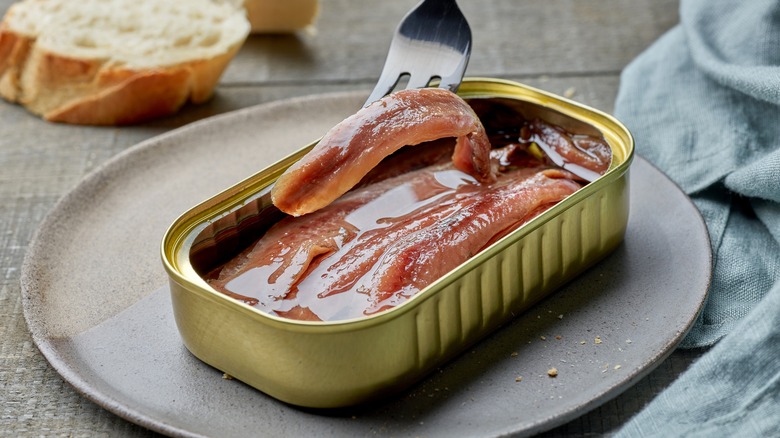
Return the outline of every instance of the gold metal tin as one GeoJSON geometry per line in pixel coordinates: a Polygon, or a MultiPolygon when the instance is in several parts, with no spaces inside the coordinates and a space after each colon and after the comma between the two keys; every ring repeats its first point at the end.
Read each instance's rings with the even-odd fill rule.
{"type": "Polygon", "coordinates": [[[365,318],[333,322],[305,322],[272,316],[214,291],[196,272],[194,258],[202,249],[234,244],[265,219],[269,188],[279,175],[312,147],[313,143],[188,211],[173,223],[162,241],[162,260],[169,275],[175,319],[185,346],[199,359],[282,401],[308,407],[329,408],[353,405],[403,390],[569,280],[609,253],[622,241],[628,218],[628,170],[633,154],[633,140],[627,129],[611,116],[525,85],[502,80],[474,78],[465,80],[458,93],[465,98],[497,97],[513,100],[530,117],[540,117],[572,132],[602,135],[614,151],[609,172],[481,252],[394,309],[365,318]]]}

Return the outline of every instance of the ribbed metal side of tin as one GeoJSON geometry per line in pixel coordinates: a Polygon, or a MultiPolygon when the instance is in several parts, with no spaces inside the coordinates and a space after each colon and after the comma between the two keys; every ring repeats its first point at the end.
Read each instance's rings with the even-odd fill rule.
{"type": "Polygon", "coordinates": [[[190,257],[194,246],[214,245],[228,231],[239,228],[244,220],[260,215],[268,204],[267,187],[293,162],[301,157],[311,145],[183,214],[170,228],[162,242],[162,260],[169,274],[175,319],[185,345],[197,358],[284,402],[310,407],[329,408],[351,405],[401,391],[541,299],[609,253],[622,241],[628,219],[628,170],[633,154],[633,140],[626,128],[610,116],[556,96],[513,82],[491,79],[467,79],[458,93],[467,98],[492,96],[522,101],[534,115],[571,129],[582,129],[602,135],[613,150],[613,163],[606,174],[494,244],[394,309],[369,317],[354,320],[316,323],[289,320],[266,314],[212,290],[194,270],[190,257]]]}

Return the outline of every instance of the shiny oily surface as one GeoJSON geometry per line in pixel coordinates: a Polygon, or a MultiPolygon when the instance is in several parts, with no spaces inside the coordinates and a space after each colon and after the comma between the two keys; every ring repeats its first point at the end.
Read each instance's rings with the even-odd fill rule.
{"type": "Polygon", "coordinates": [[[306,147],[185,212],[171,226],[163,239],[162,260],[169,274],[174,313],[183,342],[192,353],[205,362],[282,401],[306,407],[335,408],[376,400],[398,393],[539,300],[616,248],[623,238],[628,214],[627,172],[633,153],[633,140],[625,128],[610,116],[524,85],[508,81],[475,78],[463,82],[460,93],[463,98],[496,97],[512,103],[526,119],[541,118],[574,134],[601,134],[614,152],[609,172],[477,254],[395,308],[371,316],[335,322],[294,321],[266,314],[212,290],[195,271],[195,246],[222,246],[220,242],[257,229],[247,222],[266,214],[268,185],[312,146],[306,147]]]}
{"type": "Polygon", "coordinates": [[[511,172],[499,184],[484,186],[460,171],[448,169],[429,172],[427,168],[419,178],[404,181],[354,209],[337,204],[332,208],[322,210],[324,217],[304,217],[280,222],[255,244],[246,264],[237,275],[228,274],[220,281],[210,282],[217,290],[266,312],[287,318],[316,321],[335,321],[370,316],[397,306],[475,253],[518,223],[527,221],[541,210],[579,189],[579,185],[565,178],[548,177],[545,173],[534,173],[525,179],[512,180],[533,170],[511,172]]]}
{"type": "MultiPolygon", "coordinates": [[[[567,172],[552,169],[542,154],[533,155],[518,134],[528,124],[519,118],[507,129],[495,130],[492,154],[497,163],[498,180],[482,184],[454,167],[451,162],[453,139],[448,139],[403,150],[375,169],[380,176],[363,180],[360,186],[325,208],[301,217],[286,217],[271,227],[260,239],[219,269],[217,277],[207,280],[216,290],[268,313],[294,319],[331,321],[368,316],[400,304],[431,282],[477,252],[580,188],[582,183],[567,172]],[[419,163],[422,148],[432,149],[433,161],[419,163]],[[383,179],[381,174],[396,174],[395,178],[383,179]]],[[[589,141],[608,151],[607,145],[589,137],[589,141]]],[[[606,154],[605,171],[611,158],[606,154]]]]}
{"type": "MultiPolygon", "coordinates": [[[[529,120],[507,99],[473,99],[469,101],[485,124],[493,148],[491,155],[498,163],[499,181],[479,183],[473,177],[457,170],[451,159],[454,139],[445,139],[404,148],[378,165],[354,190],[343,195],[331,205],[301,217],[285,217],[238,255],[222,248],[218,237],[212,251],[221,252],[218,259],[231,258],[224,266],[195,267],[211,286],[228,296],[270,314],[298,320],[333,321],[369,316],[401,304],[427,284],[529,219],[608,170],[611,159],[610,147],[598,136],[571,133],[537,119],[529,120]],[[585,174],[586,182],[566,172],[540,171],[558,165],[585,174]]],[[[322,174],[321,163],[327,156],[337,155],[343,166],[345,149],[360,148],[375,135],[359,134],[367,123],[375,133],[374,113],[357,117],[369,109],[364,109],[329,131],[316,147],[282,176],[288,177],[316,165],[316,173],[309,169],[306,187],[319,187],[322,179],[338,172],[322,174]],[[343,138],[343,131],[358,137],[343,138]]],[[[431,109],[420,110],[423,114],[446,112],[437,93],[454,96],[437,88],[420,92],[437,92],[431,109]]],[[[420,124],[415,108],[392,119],[397,123],[420,124]]],[[[463,100],[447,101],[456,115],[462,115],[463,100]]],[[[387,113],[396,115],[398,104],[390,96],[388,105],[387,113]]],[[[438,129],[442,123],[426,121],[417,131],[429,131],[429,122],[438,129]]],[[[278,207],[279,180],[271,191],[274,202],[278,207]]],[[[387,124],[387,114],[381,112],[379,124],[387,124]]],[[[234,233],[232,229],[220,229],[217,233],[234,233]]],[[[426,102],[422,95],[413,97],[426,102]]],[[[244,245],[252,241],[243,237],[244,245]]]]}
{"type": "Polygon", "coordinates": [[[177,214],[228,184],[239,174],[249,175],[257,169],[246,158],[261,153],[271,162],[309,140],[363,103],[364,95],[354,94],[308,98],[266,105],[216,118],[146,142],[113,160],[81,183],[52,212],[32,242],[22,278],[26,318],[34,340],[53,367],[84,395],[117,415],[156,431],[179,436],[244,436],[252,430],[273,435],[497,436],[509,433],[529,434],[549,429],[588,411],[616,396],[656,366],[674,348],[697,314],[706,293],[710,270],[709,243],[697,210],[675,185],[641,158],[637,158],[631,173],[631,215],[625,241],[611,256],[544,301],[403,394],[377,405],[330,415],[297,409],[268,397],[236,380],[223,380],[222,373],[198,361],[183,347],[171,311],[165,276],[155,250],[159,237],[177,214]],[[111,301],[103,301],[106,289],[130,298],[130,304],[111,307],[111,301]],[[284,120],[306,118],[312,123],[297,131],[284,120]],[[146,221],[131,220],[139,209],[153,212],[146,221]],[[108,200],[105,208],[92,208],[97,194],[108,200]],[[100,265],[102,259],[123,260],[123,265],[100,265]],[[544,374],[553,365],[560,370],[553,380],[544,374]],[[136,243],[151,243],[150,248],[126,251],[136,243]],[[128,270],[134,274],[129,281],[116,274],[128,270]],[[100,269],[73,271],[73,267],[89,265],[100,269]],[[214,140],[223,139],[225,148],[213,149],[214,140]],[[258,132],[264,132],[267,142],[256,144],[258,132]],[[123,242],[121,246],[104,246],[105,241],[123,242]],[[119,179],[127,184],[104,184],[119,179]]]}

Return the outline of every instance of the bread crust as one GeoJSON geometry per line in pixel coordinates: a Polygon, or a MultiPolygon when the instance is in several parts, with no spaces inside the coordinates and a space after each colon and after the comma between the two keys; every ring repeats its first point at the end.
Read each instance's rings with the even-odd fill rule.
{"type": "Polygon", "coordinates": [[[20,73],[20,65],[24,64],[32,44],[32,40],[25,37],[6,30],[0,24],[0,96],[10,101],[14,102],[18,101],[21,88],[19,83],[20,73]]]}
{"type": "Polygon", "coordinates": [[[203,103],[211,97],[221,75],[244,41],[237,41],[225,52],[207,59],[200,59],[169,65],[145,68],[129,68],[106,59],[81,59],[50,51],[37,44],[37,39],[11,30],[6,22],[13,13],[12,6],[0,27],[0,95],[7,100],[21,104],[30,111],[52,122],[88,125],[120,125],[133,124],[175,113],[188,102],[203,103]]]}
{"type": "MultiPolygon", "coordinates": [[[[175,113],[188,102],[198,104],[207,101],[212,95],[220,76],[238,49],[236,46],[229,53],[207,60],[202,60],[146,71],[106,68],[99,70],[94,79],[95,85],[91,87],[94,91],[48,111],[39,113],[48,121],[76,124],[105,125],[128,125],[175,113]]],[[[63,62],[55,57],[52,63],[63,62]]]]}

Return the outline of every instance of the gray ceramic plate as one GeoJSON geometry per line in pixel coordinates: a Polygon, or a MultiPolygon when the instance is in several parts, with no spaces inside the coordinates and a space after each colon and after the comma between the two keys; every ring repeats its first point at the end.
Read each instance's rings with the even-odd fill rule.
{"type": "Polygon", "coordinates": [[[297,436],[305,435],[492,436],[513,433],[528,434],[552,428],[578,416],[619,394],[655,367],[672,351],[694,320],[704,300],[709,281],[711,260],[707,232],[696,209],[674,184],[639,157],[631,170],[631,217],[625,242],[603,262],[400,397],[372,406],[327,413],[297,409],[274,400],[236,380],[224,380],[220,372],[198,361],[182,346],[171,313],[166,277],[159,258],[160,237],[179,213],[312,140],[360,106],[363,95],[343,94],[290,100],[255,107],[199,122],[135,146],[105,164],[60,201],[42,224],[28,252],[22,275],[25,315],[36,344],[55,369],[84,396],[120,416],[154,430],[173,435],[240,436],[250,434],[297,436]],[[548,368],[558,369],[557,378],[547,377],[548,368]]]}

